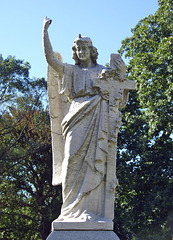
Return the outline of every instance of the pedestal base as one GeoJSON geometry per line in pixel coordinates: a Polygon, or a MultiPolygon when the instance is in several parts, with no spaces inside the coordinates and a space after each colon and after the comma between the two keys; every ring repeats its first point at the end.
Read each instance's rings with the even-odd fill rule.
{"type": "Polygon", "coordinates": [[[113,222],[111,221],[99,221],[93,222],[95,221],[79,222],[69,222],[54,220],[52,223],[52,231],[72,231],[70,230],[77,231],[110,231],[112,230],[113,232],[113,222]]]}
{"type": "Polygon", "coordinates": [[[119,240],[119,239],[116,234],[112,231],[87,231],[83,230],[85,231],[54,231],[48,236],[47,240],[119,240]]]}

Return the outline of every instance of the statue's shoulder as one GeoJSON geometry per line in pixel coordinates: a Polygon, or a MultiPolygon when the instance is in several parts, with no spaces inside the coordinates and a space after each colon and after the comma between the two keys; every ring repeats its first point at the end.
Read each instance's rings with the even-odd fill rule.
{"type": "Polygon", "coordinates": [[[67,74],[72,73],[73,73],[75,68],[75,65],[67,63],[63,63],[64,67],[64,73],[69,73],[67,74]]]}
{"type": "Polygon", "coordinates": [[[75,65],[67,63],[63,63],[64,67],[67,68],[72,68],[70,69],[75,68],[75,65]]]}
{"type": "Polygon", "coordinates": [[[105,69],[106,69],[106,67],[102,65],[98,64],[97,63],[97,67],[102,70],[105,69]]]}
{"type": "Polygon", "coordinates": [[[105,70],[106,68],[106,67],[102,65],[98,64],[96,66],[98,74],[100,74],[104,68],[105,70]]]}

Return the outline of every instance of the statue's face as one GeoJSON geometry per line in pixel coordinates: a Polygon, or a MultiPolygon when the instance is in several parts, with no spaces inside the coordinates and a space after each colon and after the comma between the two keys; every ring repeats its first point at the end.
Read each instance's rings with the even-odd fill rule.
{"type": "Polygon", "coordinates": [[[77,56],[79,59],[79,60],[83,61],[87,61],[91,59],[90,53],[90,49],[86,43],[84,42],[78,42],[76,45],[76,52],[77,56]]]}

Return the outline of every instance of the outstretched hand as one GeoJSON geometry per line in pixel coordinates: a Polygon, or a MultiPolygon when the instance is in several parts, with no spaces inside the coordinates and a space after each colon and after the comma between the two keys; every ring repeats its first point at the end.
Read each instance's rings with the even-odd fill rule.
{"type": "Polygon", "coordinates": [[[43,24],[44,29],[48,29],[49,27],[52,22],[53,21],[49,18],[47,18],[47,15],[44,19],[43,24]]]}

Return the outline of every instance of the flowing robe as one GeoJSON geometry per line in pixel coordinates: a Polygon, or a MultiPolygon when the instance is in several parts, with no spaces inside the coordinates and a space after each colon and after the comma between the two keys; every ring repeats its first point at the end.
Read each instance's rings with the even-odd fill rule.
{"type": "Polygon", "coordinates": [[[62,122],[62,133],[65,139],[64,156],[62,167],[62,180],[63,202],[61,213],[58,219],[60,221],[87,221],[91,220],[96,221],[104,218],[105,212],[105,190],[106,170],[108,147],[108,103],[99,91],[93,87],[93,79],[97,77],[105,67],[97,65],[93,68],[82,68],[73,65],[65,64],[64,69],[64,74],[62,79],[59,83],[60,93],[66,95],[71,103],[69,111],[64,118],[62,122]]]}

